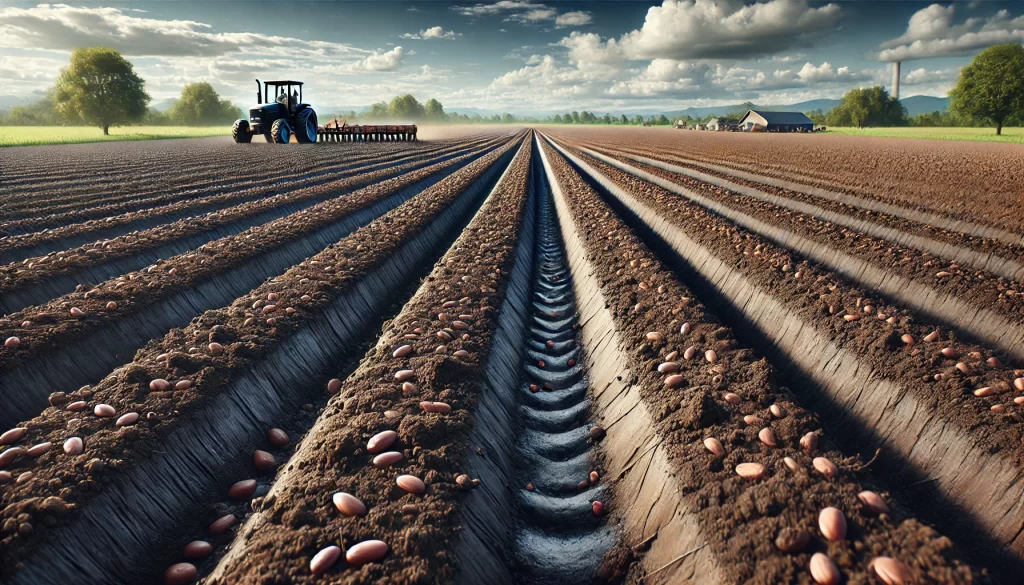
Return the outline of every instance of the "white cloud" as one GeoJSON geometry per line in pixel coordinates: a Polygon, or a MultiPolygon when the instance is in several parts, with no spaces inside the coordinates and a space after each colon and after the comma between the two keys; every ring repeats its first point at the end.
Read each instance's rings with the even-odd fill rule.
{"type": "Polygon", "coordinates": [[[453,40],[462,34],[460,34],[450,30],[445,30],[440,26],[434,26],[416,33],[406,33],[400,36],[403,38],[418,40],[428,40],[432,39],[453,40]]]}
{"type": "Polygon", "coordinates": [[[929,70],[925,68],[919,68],[908,72],[902,76],[902,83],[906,85],[921,85],[945,82],[950,83],[956,81],[960,73],[960,68],[952,68],[937,70],[929,70]]]}
{"type": "Polygon", "coordinates": [[[581,26],[589,24],[592,22],[592,16],[590,12],[584,11],[572,11],[556,16],[555,23],[558,28],[573,26],[581,26]]]}
{"type": "Polygon", "coordinates": [[[386,52],[375,52],[363,59],[345,64],[344,70],[351,72],[371,72],[394,71],[401,67],[403,58],[407,53],[400,45],[386,52]]]}
{"type": "Polygon", "coordinates": [[[11,7],[0,10],[0,47],[69,52],[78,47],[103,46],[115,49],[129,56],[179,56],[206,57],[240,53],[265,53],[297,57],[320,57],[356,56],[369,52],[345,44],[251,33],[214,33],[208,24],[184,20],[160,20],[130,15],[117,8],[97,7],[76,7],[60,4],[41,4],[36,7],[25,9],[11,7]]]}
{"type": "Polygon", "coordinates": [[[505,15],[504,20],[518,22],[525,24],[536,24],[553,20],[558,28],[589,24],[592,18],[589,12],[581,11],[572,11],[559,15],[557,9],[543,4],[522,0],[502,0],[489,4],[480,3],[473,5],[463,5],[453,6],[452,10],[464,16],[477,17],[505,15]]]}
{"type": "Polygon", "coordinates": [[[1013,18],[1007,10],[1001,10],[991,17],[984,18],[970,17],[960,24],[954,24],[956,5],[945,6],[933,4],[913,14],[903,35],[885,42],[880,47],[877,58],[883,61],[900,61],[949,56],[965,55],[996,44],[1014,42],[1024,42],[1024,16],[1013,18]]]}
{"type": "Polygon", "coordinates": [[[827,33],[838,21],[840,9],[835,3],[811,8],[806,0],[773,0],[746,5],[741,0],[664,0],[663,5],[649,8],[643,27],[602,43],[598,35],[574,33],[560,42],[570,50],[570,56],[576,63],[608,63],[625,60],[670,59],[735,59],[765,56],[795,47],[806,45],[827,33]]]}

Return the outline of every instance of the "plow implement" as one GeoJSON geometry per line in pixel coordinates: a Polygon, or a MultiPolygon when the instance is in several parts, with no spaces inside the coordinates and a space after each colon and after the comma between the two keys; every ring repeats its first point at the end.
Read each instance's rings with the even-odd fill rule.
{"type": "Polygon", "coordinates": [[[317,134],[319,142],[343,142],[416,141],[417,131],[416,125],[349,125],[344,121],[334,120],[318,128],[317,134]]]}

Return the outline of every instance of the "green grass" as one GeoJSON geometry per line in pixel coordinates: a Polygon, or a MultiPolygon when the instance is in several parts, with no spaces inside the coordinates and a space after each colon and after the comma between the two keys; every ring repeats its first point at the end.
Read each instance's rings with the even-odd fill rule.
{"type": "Polygon", "coordinates": [[[985,141],[1024,144],[1024,127],[1002,128],[1002,136],[997,136],[994,128],[970,128],[948,127],[944,128],[920,127],[874,128],[859,129],[855,128],[837,128],[829,127],[828,133],[847,135],[882,137],[915,138],[966,141],[985,141]]]}
{"type": "Polygon", "coordinates": [[[0,126],[0,147],[15,146],[62,144],[115,141],[145,140],[175,138],[186,138],[230,135],[231,127],[226,125],[221,127],[151,126],[110,127],[110,136],[104,136],[101,129],[93,127],[75,126],[64,127],[58,126],[0,126]]]}

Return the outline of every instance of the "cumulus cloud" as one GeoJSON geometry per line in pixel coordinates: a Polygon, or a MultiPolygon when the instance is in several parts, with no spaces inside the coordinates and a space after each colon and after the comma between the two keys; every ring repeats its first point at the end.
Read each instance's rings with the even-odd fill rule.
{"type": "Polygon", "coordinates": [[[397,46],[390,50],[385,52],[377,51],[363,59],[345,64],[344,69],[346,71],[359,73],[362,72],[371,72],[394,71],[401,67],[403,58],[407,53],[401,46],[397,46]]]}
{"type": "Polygon", "coordinates": [[[452,6],[452,10],[464,16],[478,17],[504,15],[504,20],[519,22],[525,24],[536,24],[554,20],[557,27],[581,26],[590,23],[592,18],[589,12],[579,11],[566,12],[560,16],[557,9],[543,4],[522,0],[501,0],[496,3],[452,6]]]}
{"type": "Polygon", "coordinates": [[[960,68],[952,68],[937,70],[929,70],[925,68],[919,68],[908,72],[902,77],[902,83],[906,85],[920,85],[946,82],[947,83],[955,81],[959,76],[960,72],[960,68]]]}
{"type": "Polygon", "coordinates": [[[933,4],[912,14],[906,31],[901,36],[882,43],[876,57],[883,61],[902,61],[938,57],[965,55],[996,44],[1015,42],[1024,42],[1024,15],[1015,18],[1005,9],[988,18],[970,17],[959,24],[955,23],[955,5],[944,6],[933,4]]]}
{"type": "Polygon", "coordinates": [[[748,4],[738,0],[664,0],[663,5],[649,8],[643,27],[604,42],[594,34],[574,33],[559,43],[569,49],[571,59],[577,63],[612,63],[627,60],[670,59],[735,59],[761,57],[806,44],[828,32],[838,21],[841,9],[835,3],[813,8],[804,0],[773,0],[748,4]]]}
{"type": "Polygon", "coordinates": [[[130,56],[212,57],[236,53],[273,53],[295,57],[354,56],[369,52],[346,44],[251,33],[213,33],[209,24],[186,20],[160,20],[131,15],[120,9],[107,7],[76,7],[60,4],[41,4],[27,9],[11,7],[0,10],[0,47],[50,50],[68,52],[76,48],[90,46],[107,46],[130,56]]]}
{"type": "Polygon", "coordinates": [[[433,39],[448,40],[452,40],[461,35],[450,30],[446,30],[439,26],[434,26],[416,33],[406,33],[400,36],[403,38],[417,40],[428,40],[433,39]]]}

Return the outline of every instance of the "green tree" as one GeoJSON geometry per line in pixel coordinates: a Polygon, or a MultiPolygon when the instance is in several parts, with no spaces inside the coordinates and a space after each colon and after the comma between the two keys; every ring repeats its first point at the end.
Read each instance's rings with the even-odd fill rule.
{"type": "Polygon", "coordinates": [[[180,97],[171,108],[169,114],[171,119],[176,123],[188,126],[207,126],[228,124],[242,117],[242,113],[240,109],[229,101],[222,99],[208,82],[194,82],[186,85],[183,89],[180,97]]]}
{"type": "Polygon", "coordinates": [[[26,106],[15,106],[10,109],[2,123],[11,126],[50,126],[63,124],[65,120],[55,107],[55,90],[52,88],[47,90],[43,99],[26,106]]]}
{"type": "Polygon", "coordinates": [[[555,114],[553,119],[553,123],[558,124],[564,123],[563,122],[562,118],[559,114],[555,114]]]}
{"type": "Polygon", "coordinates": [[[643,125],[644,121],[643,116],[638,114],[635,118],[634,123],[637,125],[643,125]]]}
{"type": "Polygon", "coordinates": [[[903,126],[907,123],[905,109],[898,99],[891,97],[881,85],[869,88],[851,90],[844,95],[839,105],[828,112],[826,119],[829,126],[855,126],[859,128],[867,126],[878,126],[882,127],[903,126]]]}
{"type": "Polygon", "coordinates": [[[375,119],[387,117],[389,113],[389,109],[388,104],[382,101],[372,104],[369,110],[366,114],[367,118],[375,119]]]}
{"type": "Polygon", "coordinates": [[[1016,43],[1009,43],[991,47],[978,54],[969,65],[962,69],[957,83],[950,93],[952,111],[961,116],[987,120],[996,126],[996,134],[1000,135],[1004,123],[1013,116],[1024,117],[1024,46],[1016,43]]]}
{"type": "Polygon", "coordinates": [[[622,114],[620,119],[620,123],[623,125],[628,125],[629,121],[626,115],[622,114]]]}
{"type": "Polygon", "coordinates": [[[147,105],[151,98],[144,90],[144,80],[135,74],[133,66],[117,51],[101,47],[75,49],[71,56],[69,65],[61,71],[56,83],[55,101],[57,110],[68,120],[76,119],[102,128],[104,135],[108,135],[110,126],[138,121],[145,115],[147,105]]]}
{"type": "Polygon", "coordinates": [[[516,120],[515,116],[508,113],[504,113],[502,116],[501,121],[504,123],[514,123],[517,121],[516,120]]]}
{"type": "Polygon", "coordinates": [[[613,122],[611,117],[610,114],[606,113],[602,119],[603,124],[611,125],[613,122]]]}
{"type": "Polygon", "coordinates": [[[444,111],[443,106],[437,99],[432,98],[425,103],[425,116],[429,119],[437,121],[441,121],[447,119],[447,116],[444,111]]]}
{"type": "Polygon", "coordinates": [[[418,119],[423,118],[425,114],[425,107],[417,101],[415,97],[410,94],[404,94],[393,98],[388,108],[388,114],[390,117],[407,119],[418,119]]]}
{"type": "Polygon", "coordinates": [[[671,121],[663,114],[659,116],[655,122],[656,125],[671,125],[671,121]]]}
{"type": "Polygon", "coordinates": [[[806,112],[805,115],[813,121],[815,125],[826,125],[826,114],[820,109],[819,109],[806,112]]]}
{"type": "Polygon", "coordinates": [[[579,112],[575,111],[572,111],[570,115],[571,115],[572,123],[575,124],[580,124],[581,120],[579,112]]]}

